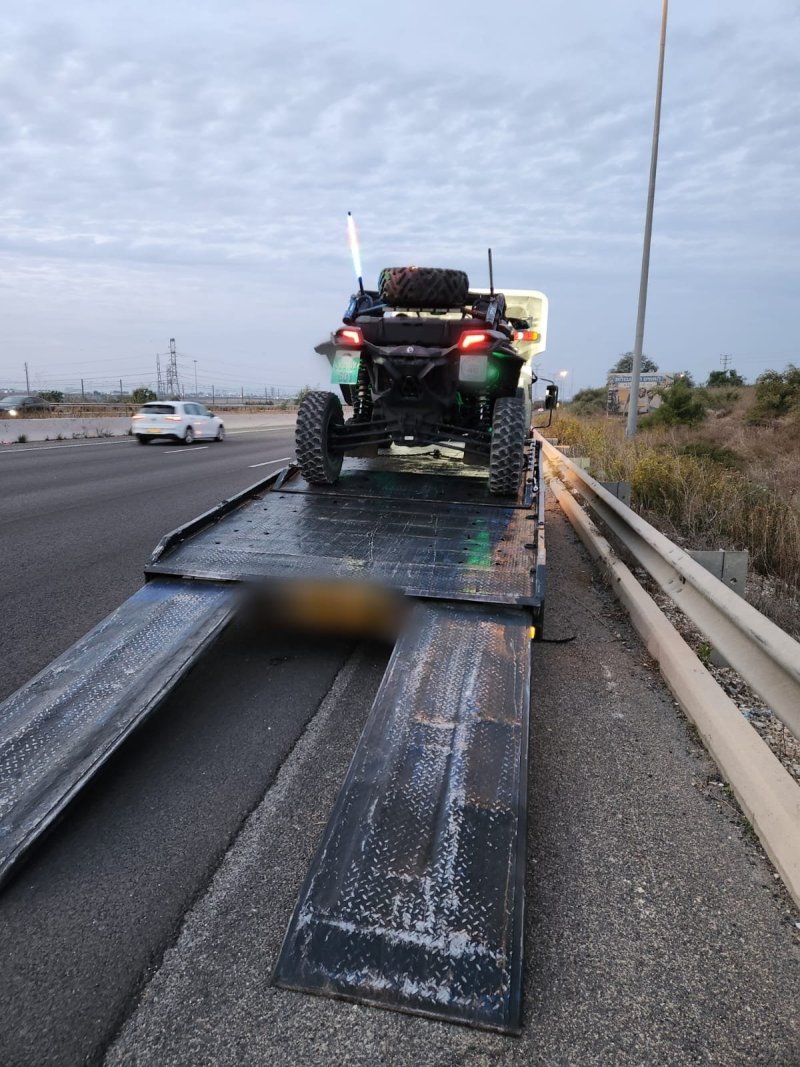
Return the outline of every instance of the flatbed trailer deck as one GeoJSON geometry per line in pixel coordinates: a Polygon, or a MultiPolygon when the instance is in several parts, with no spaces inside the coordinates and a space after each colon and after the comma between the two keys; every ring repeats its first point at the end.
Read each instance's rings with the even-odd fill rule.
{"type": "Polygon", "coordinates": [[[411,606],[348,774],[297,903],[274,975],[278,984],[509,1032],[520,1029],[527,741],[532,637],[542,634],[545,589],[544,512],[538,448],[532,443],[517,498],[489,498],[484,473],[443,458],[394,457],[349,465],[336,487],[308,486],[293,467],[286,468],[163,538],[146,568],[146,586],[0,707],[0,879],[5,878],[108,757],[159,704],[235,614],[247,589],[291,587],[291,582],[365,582],[401,595],[411,606]]]}

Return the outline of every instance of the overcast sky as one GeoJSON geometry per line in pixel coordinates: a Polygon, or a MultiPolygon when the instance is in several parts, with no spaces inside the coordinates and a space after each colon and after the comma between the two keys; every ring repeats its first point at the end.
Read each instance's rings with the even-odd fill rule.
{"type": "MultiPolygon", "coordinates": [[[[312,348],[338,324],[354,280],[345,237],[346,210],[358,219],[366,277],[373,285],[382,266],[411,263],[465,268],[474,285],[486,285],[485,248],[493,246],[497,285],[545,290],[551,301],[546,369],[573,371],[576,386],[602,383],[607,367],[633,343],[657,56],[660,0],[593,0],[475,3],[471,0],[394,3],[169,0],[156,4],[3,0],[0,45],[0,214],[0,385],[22,385],[27,360],[33,387],[77,377],[119,379],[132,386],[154,375],[155,354],[175,335],[185,370],[207,384],[288,385],[324,383],[326,370],[312,348]]],[[[703,378],[727,352],[746,376],[800,358],[797,336],[800,301],[800,5],[794,0],[672,1],[668,39],[661,149],[645,350],[664,370],[689,368],[703,378]]]]}

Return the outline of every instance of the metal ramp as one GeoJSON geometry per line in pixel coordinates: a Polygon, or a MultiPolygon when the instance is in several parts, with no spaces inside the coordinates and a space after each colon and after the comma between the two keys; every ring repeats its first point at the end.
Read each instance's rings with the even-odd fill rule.
{"type": "Polygon", "coordinates": [[[161,580],[149,583],[0,706],[0,883],[6,878],[23,853],[57,817],[74,796],[138,724],[149,715],[230,618],[236,601],[235,589],[223,586],[161,580]]]}
{"type": "Polygon", "coordinates": [[[396,646],[350,768],[295,909],[275,972],[275,982],[284,987],[332,995],[506,1032],[520,1030],[530,649],[529,615],[515,609],[428,603],[419,605],[396,646]]]}

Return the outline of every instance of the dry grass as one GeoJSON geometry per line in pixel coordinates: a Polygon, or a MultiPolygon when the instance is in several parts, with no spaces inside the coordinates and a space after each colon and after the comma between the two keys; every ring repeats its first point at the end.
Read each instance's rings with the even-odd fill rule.
{"type": "Polygon", "coordinates": [[[626,441],[621,420],[598,417],[577,418],[560,412],[554,430],[560,441],[571,444],[575,453],[591,457],[593,473],[606,479],[630,481],[634,507],[679,544],[694,548],[748,549],[752,568],[759,580],[753,583],[753,598],[759,608],[796,636],[800,633],[800,419],[788,419],[769,426],[749,426],[744,420],[750,397],[744,395],[722,417],[710,418],[696,428],[656,428],[642,431],[633,442],[626,441]]]}

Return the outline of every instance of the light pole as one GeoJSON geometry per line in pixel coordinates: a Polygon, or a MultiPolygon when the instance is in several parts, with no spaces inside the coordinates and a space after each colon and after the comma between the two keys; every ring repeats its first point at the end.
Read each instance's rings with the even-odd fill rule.
{"type": "Polygon", "coordinates": [[[197,369],[197,364],[198,360],[194,359],[194,366],[195,388],[195,394],[196,400],[198,397],[198,392],[197,369]]]}
{"type": "Polygon", "coordinates": [[[663,0],[654,122],[642,261],[637,319],[633,358],[629,406],[626,436],[630,438],[636,435],[638,407],[638,397],[641,369],[645,313],[646,308],[653,212],[657,167],[666,36],[668,9],[668,0],[663,0]]]}
{"type": "MultiPolygon", "coordinates": [[[[559,372],[559,377],[562,381],[562,385],[566,386],[566,380],[568,376],[569,372],[567,370],[563,370],[559,372]]],[[[564,399],[566,400],[566,396],[564,399]]]]}

